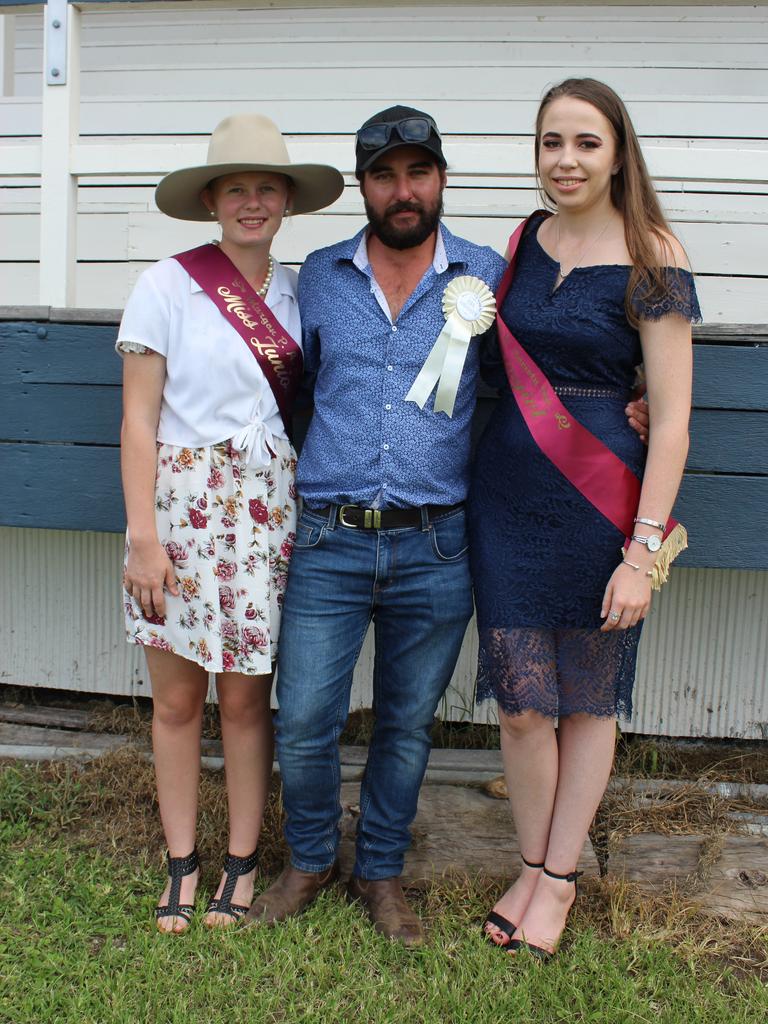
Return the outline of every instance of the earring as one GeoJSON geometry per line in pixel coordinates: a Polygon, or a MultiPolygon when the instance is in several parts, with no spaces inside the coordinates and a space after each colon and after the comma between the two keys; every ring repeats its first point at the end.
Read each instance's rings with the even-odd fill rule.
{"type": "Polygon", "coordinates": [[[210,209],[209,214],[211,217],[215,217],[216,215],[216,214],[214,210],[211,210],[210,209]]]}

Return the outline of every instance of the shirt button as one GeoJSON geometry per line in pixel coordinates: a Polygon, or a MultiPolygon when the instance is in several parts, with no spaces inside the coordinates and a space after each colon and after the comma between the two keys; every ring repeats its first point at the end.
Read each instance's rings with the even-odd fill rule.
{"type": "Polygon", "coordinates": [[[393,365],[389,364],[391,365],[387,365],[387,367],[386,367],[388,371],[392,371],[393,369],[393,365]]]}
{"type": "Polygon", "coordinates": [[[389,450],[390,446],[388,443],[384,443],[383,445],[383,449],[385,450],[389,450]]]}
{"type": "Polygon", "coordinates": [[[386,403],[384,407],[387,411],[391,410],[392,407],[390,403],[386,403]]]}
{"type": "Polygon", "coordinates": [[[398,326],[392,325],[392,329],[391,327],[392,332],[397,332],[398,328],[396,327],[398,326]]]}

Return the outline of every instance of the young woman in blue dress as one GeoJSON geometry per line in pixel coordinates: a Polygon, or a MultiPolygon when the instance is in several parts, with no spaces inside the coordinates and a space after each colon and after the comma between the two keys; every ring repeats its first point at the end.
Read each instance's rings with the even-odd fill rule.
{"type": "Polygon", "coordinates": [[[629,539],[556,467],[536,442],[512,393],[496,352],[486,358],[486,377],[502,388],[499,404],[479,445],[470,495],[471,550],[480,639],[479,701],[493,696],[498,702],[505,775],[523,863],[520,876],[494,907],[483,926],[488,939],[510,952],[525,946],[544,959],[555,951],[575,897],[576,867],[612,767],[616,714],[630,715],[637,643],[651,600],[651,568],[680,483],[687,452],[692,366],[691,324],[700,314],[685,253],[664,219],[625,106],[610,87],[590,79],[568,80],[546,93],[537,116],[535,161],[540,188],[554,214],[533,215],[520,242],[515,276],[500,309],[501,318],[548,379],[566,411],[643,481],[629,539]],[[637,365],[644,363],[651,424],[647,451],[625,414],[637,365]]]}

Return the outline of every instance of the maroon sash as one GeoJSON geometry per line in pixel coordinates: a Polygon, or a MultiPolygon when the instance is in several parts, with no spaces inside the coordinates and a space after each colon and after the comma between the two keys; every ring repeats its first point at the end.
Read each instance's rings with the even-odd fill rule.
{"type": "MultiPolygon", "coordinates": [[[[534,214],[521,224],[510,238],[508,252],[509,264],[497,291],[497,326],[500,346],[511,391],[534,440],[540,449],[566,478],[589,502],[628,538],[632,535],[640,497],[641,483],[637,476],[607,447],[568,412],[544,374],[523,348],[503,321],[500,310],[514,276],[519,243],[534,214]]],[[[664,532],[665,539],[678,523],[670,517],[664,532]]]]}
{"type": "Polygon", "coordinates": [[[295,395],[302,377],[303,357],[299,345],[285,330],[264,301],[244,278],[219,246],[210,243],[173,256],[211,299],[227,321],[241,336],[263,372],[272,390],[287,433],[291,437],[291,412],[295,395]]]}

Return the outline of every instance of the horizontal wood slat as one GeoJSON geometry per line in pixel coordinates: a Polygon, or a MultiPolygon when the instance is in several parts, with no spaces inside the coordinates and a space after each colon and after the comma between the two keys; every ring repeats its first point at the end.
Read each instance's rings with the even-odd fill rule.
{"type": "Polygon", "coordinates": [[[0,526],[24,526],[48,529],[69,529],[105,532],[121,532],[125,527],[119,464],[119,450],[113,447],[98,447],[64,444],[0,444],[0,474],[7,497],[0,512],[0,526]]]}
{"type": "MultiPolygon", "coordinates": [[[[119,451],[115,448],[76,445],[20,444],[0,444],[0,472],[9,496],[0,512],[0,525],[119,532],[125,527],[119,475],[119,451]]],[[[691,567],[768,569],[768,539],[763,528],[764,510],[768,505],[768,478],[728,475],[694,474],[685,476],[674,515],[686,524],[690,535],[690,548],[680,557],[679,565],[691,567]]]]}
{"type": "Polygon", "coordinates": [[[687,464],[687,470],[768,475],[768,412],[742,412],[695,409],[692,415],[690,429],[691,444],[687,464]]]}
{"type": "Polygon", "coordinates": [[[7,383],[44,384],[119,384],[121,379],[121,360],[114,350],[116,331],[114,326],[23,322],[0,322],[0,380],[7,383]]]}
{"type": "MultiPolygon", "coordinates": [[[[710,276],[697,278],[697,291],[708,324],[763,322],[768,308],[766,280],[759,278],[739,278],[710,276]]],[[[124,263],[80,263],[77,269],[75,305],[79,307],[117,309],[123,306],[138,276],[150,264],[145,262],[124,263]]],[[[37,289],[38,267],[36,263],[0,263],[0,304],[36,306],[39,302],[37,289]]]]}
{"type": "MultiPolygon", "coordinates": [[[[274,119],[285,133],[311,132],[313,127],[322,126],[322,133],[346,133],[358,126],[377,109],[391,102],[391,86],[380,94],[348,95],[348,74],[343,94],[334,95],[328,90],[292,99],[279,94],[256,104],[248,88],[236,89],[231,94],[218,97],[193,90],[184,95],[171,93],[159,99],[157,93],[134,98],[115,91],[104,97],[84,97],[81,106],[81,133],[86,136],[153,134],[207,133],[223,118],[231,114],[252,112],[256,106],[274,119]]],[[[625,97],[637,131],[642,136],[713,137],[746,140],[764,138],[763,126],[768,115],[768,101],[760,93],[725,99],[715,95],[694,99],[687,97],[625,97]]],[[[506,133],[524,134],[532,130],[539,98],[523,99],[513,96],[503,100],[489,95],[480,102],[457,97],[446,100],[435,90],[425,94],[421,89],[409,91],[399,87],[397,92],[418,108],[430,111],[445,133],[466,133],[469,127],[477,134],[494,134],[502,124],[506,133]]],[[[5,97],[0,108],[0,135],[9,137],[41,134],[41,106],[38,96],[5,97]]],[[[542,89],[550,79],[541,77],[542,89]]]]}
{"type": "Polygon", "coordinates": [[[694,405],[699,408],[761,410],[768,408],[768,346],[762,345],[737,347],[716,345],[704,345],[695,347],[694,384],[694,405]]]}
{"type": "Polygon", "coordinates": [[[688,528],[690,548],[679,557],[680,566],[719,568],[768,569],[768,535],[765,530],[765,510],[768,505],[768,478],[756,476],[685,474],[673,515],[688,528]]]}
{"type": "Polygon", "coordinates": [[[1,441],[42,442],[55,438],[60,442],[103,445],[118,445],[120,441],[121,407],[121,389],[116,386],[25,383],[21,385],[11,385],[0,379],[0,437],[1,441]]]}

